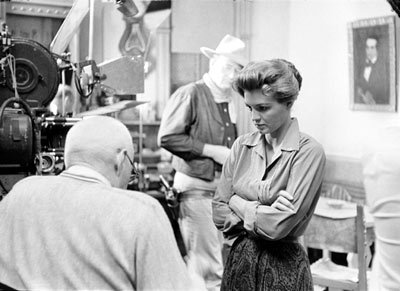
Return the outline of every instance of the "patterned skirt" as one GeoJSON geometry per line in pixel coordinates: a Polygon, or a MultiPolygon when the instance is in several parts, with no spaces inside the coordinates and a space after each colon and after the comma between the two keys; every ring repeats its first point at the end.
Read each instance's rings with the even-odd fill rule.
{"type": "Polygon", "coordinates": [[[302,245],[298,243],[277,241],[273,242],[260,239],[253,239],[246,236],[240,236],[234,243],[228,256],[224,271],[222,282],[221,291],[259,291],[263,290],[282,291],[313,291],[313,286],[309,261],[306,253],[302,245]]]}

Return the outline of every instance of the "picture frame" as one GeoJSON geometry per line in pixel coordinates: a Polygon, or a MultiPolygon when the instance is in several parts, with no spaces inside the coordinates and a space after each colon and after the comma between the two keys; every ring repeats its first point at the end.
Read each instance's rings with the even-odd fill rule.
{"type": "Polygon", "coordinates": [[[384,16],[375,18],[363,19],[348,23],[350,83],[350,109],[354,110],[369,111],[397,112],[397,67],[396,44],[396,20],[395,16],[384,16]]]}

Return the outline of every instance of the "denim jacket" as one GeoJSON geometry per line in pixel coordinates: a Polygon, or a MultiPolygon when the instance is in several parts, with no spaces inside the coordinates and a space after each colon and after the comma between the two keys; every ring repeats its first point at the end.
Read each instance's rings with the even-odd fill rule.
{"type": "Polygon", "coordinates": [[[225,127],[223,123],[216,103],[209,88],[205,85],[204,81],[200,80],[181,87],[171,96],[164,110],[158,135],[158,142],[160,146],[173,154],[172,166],[175,170],[183,173],[189,176],[196,177],[208,181],[214,180],[214,174],[216,165],[213,159],[202,156],[204,144],[223,145],[223,140],[225,127]]]}

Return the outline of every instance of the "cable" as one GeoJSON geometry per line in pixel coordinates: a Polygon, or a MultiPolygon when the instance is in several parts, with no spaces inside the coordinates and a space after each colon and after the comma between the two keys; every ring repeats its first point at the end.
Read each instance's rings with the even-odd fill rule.
{"type": "Polygon", "coordinates": [[[12,83],[14,91],[15,97],[19,98],[19,95],[17,89],[18,83],[17,85],[16,74],[16,63],[15,58],[13,55],[9,54],[7,57],[7,61],[10,69],[12,79],[12,83]]]}
{"type": "Polygon", "coordinates": [[[80,81],[79,77],[75,72],[74,77],[75,85],[77,90],[81,97],[88,98],[93,92],[94,86],[93,84],[89,84],[88,86],[89,90],[87,94],[85,94],[83,89],[80,83],[80,81]]]}

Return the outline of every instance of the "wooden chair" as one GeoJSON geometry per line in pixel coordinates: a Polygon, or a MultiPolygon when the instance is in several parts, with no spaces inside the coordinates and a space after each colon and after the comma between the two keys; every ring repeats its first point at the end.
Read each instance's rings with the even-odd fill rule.
{"type": "Polygon", "coordinates": [[[335,219],[314,214],[307,228],[303,238],[304,245],[311,248],[320,249],[332,252],[347,253],[354,253],[358,254],[358,269],[351,268],[334,264],[329,258],[324,257],[311,265],[314,284],[336,290],[367,290],[367,273],[366,250],[367,246],[366,239],[366,229],[364,219],[364,210],[362,205],[354,204],[356,208],[356,215],[353,217],[335,219]]]}
{"type": "MultiPolygon", "coordinates": [[[[321,196],[326,197],[332,199],[342,200],[350,202],[352,202],[352,198],[351,196],[345,187],[335,184],[333,184],[328,188],[326,192],[322,193],[321,196]]],[[[332,253],[329,251],[324,249],[323,251],[322,249],[323,258],[327,259],[328,258],[332,258],[332,253]]]]}

